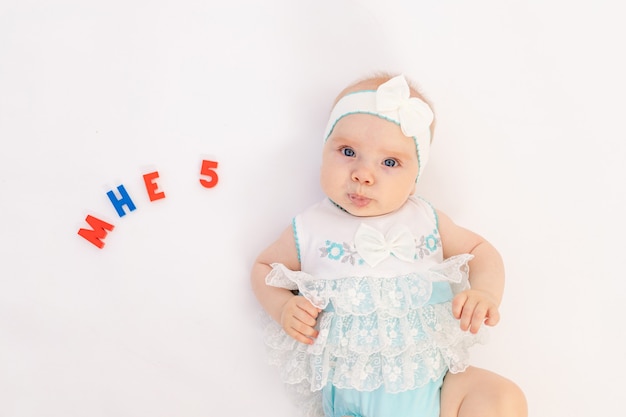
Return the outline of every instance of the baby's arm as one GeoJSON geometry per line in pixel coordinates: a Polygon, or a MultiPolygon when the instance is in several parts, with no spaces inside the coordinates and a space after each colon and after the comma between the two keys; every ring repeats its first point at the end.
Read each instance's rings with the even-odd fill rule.
{"type": "Polygon", "coordinates": [[[444,258],[465,253],[474,254],[474,259],[470,261],[470,279],[471,288],[455,296],[452,307],[454,316],[460,320],[462,329],[476,333],[483,323],[492,326],[496,325],[500,318],[498,308],[502,298],[504,287],[504,266],[500,254],[490,243],[476,233],[456,225],[447,215],[438,211],[439,225],[439,230],[442,242],[444,258]]]}
{"type": "Polygon", "coordinates": [[[271,263],[280,263],[292,270],[300,270],[300,265],[297,254],[296,246],[291,226],[282,233],[279,239],[262,252],[256,260],[251,272],[251,282],[254,293],[262,306],[272,318],[282,326],[286,333],[301,343],[312,344],[314,339],[319,334],[315,328],[316,320],[320,310],[315,307],[305,298],[301,296],[296,296],[289,290],[270,286],[265,283],[265,278],[271,270],[271,263]]]}

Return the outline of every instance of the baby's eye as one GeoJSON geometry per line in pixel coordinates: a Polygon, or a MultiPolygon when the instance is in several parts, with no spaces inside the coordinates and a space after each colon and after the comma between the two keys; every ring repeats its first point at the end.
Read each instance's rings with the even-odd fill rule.
{"type": "Polygon", "coordinates": [[[349,157],[353,157],[355,156],[355,152],[352,148],[346,147],[344,148],[342,148],[341,151],[343,155],[349,157]]]}
{"type": "Polygon", "coordinates": [[[383,164],[388,167],[394,167],[398,165],[398,161],[394,159],[390,158],[384,160],[383,164]]]}

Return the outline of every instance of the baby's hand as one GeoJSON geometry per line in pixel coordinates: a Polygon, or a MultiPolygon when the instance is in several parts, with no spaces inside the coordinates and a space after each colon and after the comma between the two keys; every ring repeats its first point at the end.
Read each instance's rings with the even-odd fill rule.
{"type": "Polygon", "coordinates": [[[494,326],[499,322],[500,316],[497,303],[493,296],[484,291],[470,289],[457,294],[452,301],[452,311],[455,318],[460,320],[460,326],[463,331],[467,331],[469,329],[471,333],[476,334],[483,323],[490,326],[494,326]]]}
{"type": "Polygon", "coordinates": [[[311,304],[309,300],[302,296],[294,296],[288,300],[282,308],[280,320],[280,324],[287,334],[302,343],[309,344],[315,343],[313,339],[317,337],[319,332],[315,328],[317,318],[321,310],[311,304]]]}

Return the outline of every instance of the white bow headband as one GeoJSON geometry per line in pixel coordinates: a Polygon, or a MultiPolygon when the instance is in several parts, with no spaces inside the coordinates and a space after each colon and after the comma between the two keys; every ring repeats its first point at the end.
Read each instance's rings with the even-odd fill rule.
{"type": "Polygon", "coordinates": [[[416,97],[410,97],[410,88],[403,75],[399,75],[378,86],[377,90],[367,90],[352,92],[342,97],[336,104],[331,113],[324,137],[325,142],[332,132],[337,122],[344,117],[353,114],[371,114],[399,125],[404,135],[414,139],[416,146],[419,167],[418,179],[428,159],[431,138],[430,127],[434,118],[434,114],[428,104],[416,97]]]}

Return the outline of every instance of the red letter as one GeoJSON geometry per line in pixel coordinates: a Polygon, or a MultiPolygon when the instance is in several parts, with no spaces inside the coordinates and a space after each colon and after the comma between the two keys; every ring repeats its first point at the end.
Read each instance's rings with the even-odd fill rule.
{"type": "Polygon", "coordinates": [[[215,161],[203,160],[202,163],[201,170],[200,174],[209,178],[208,180],[202,178],[199,180],[202,186],[206,188],[211,188],[217,185],[218,181],[218,176],[215,170],[219,164],[215,161]]]}
{"type": "Polygon", "coordinates": [[[114,228],[114,226],[95,217],[88,215],[85,219],[92,229],[85,229],[83,228],[79,229],[78,234],[90,242],[98,248],[102,249],[104,245],[103,239],[107,236],[107,230],[112,231],[114,228]]]}
{"type": "Polygon", "coordinates": [[[157,171],[143,175],[144,180],[146,188],[150,201],[152,202],[159,199],[165,198],[165,192],[158,192],[158,185],[153,181],[160,177],[158,171],[157,171]]]}

